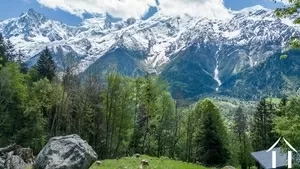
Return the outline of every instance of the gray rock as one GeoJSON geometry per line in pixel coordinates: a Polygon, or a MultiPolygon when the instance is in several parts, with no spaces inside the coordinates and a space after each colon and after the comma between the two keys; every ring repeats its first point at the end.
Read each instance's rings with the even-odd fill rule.
{"type": "Polygon", "coordinates": [[[35,162],[34,166],[38,169],[54,169],[52,168],[59,169],[88,169],[97,159],[97,155],[90,145],[85,141],[81,139],[78,135],[68,135],[70,136],[55,137],[51,138],[46,145],[38,155],[35,162]]]}
{"type": "Polygon", "coordinates": [[[231,166],[226,166],[221,169],[235,169],[235,167],[231,166]]]}
{"type": "Polygon", "coordinates": [[[4,160],[1,156],[0,158],[0,169],[4,169],[5,159],[4,160]]]}
{"type": "Polygon", "coordinates": [[[142,160],[141,163],[142,166],[149,166],[149,162],[146,160],[142,160]]]}
{"type": "Polygon", "coordinates": [[[96,161],[96,165],[101,166],[102,164],[102,162],[100,161],[96,161]]]}
{"type": "Polygon", "coordinates": [[[5,166],[6,166],[5,169],[25,169],[25,168],[27,165],[24,161],[20,156],[13,155],[12,157],[7,160],[5,166]]]}

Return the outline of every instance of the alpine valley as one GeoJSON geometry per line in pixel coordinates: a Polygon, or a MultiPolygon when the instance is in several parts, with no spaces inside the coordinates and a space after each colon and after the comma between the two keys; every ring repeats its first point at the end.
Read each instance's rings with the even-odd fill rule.
{"type": "Polygon", "coordinates": [[[152,73],[160,75],[170,83],[172,91],[174,97],[189,98],[197,98],[210,95],[215,96],[226,96],[238,98],[255,100],[264,95],[270,95],[277,97],[299,91],[300,83],[300,56],[298,51],[289,51],[287,59],[279,59],[291,37],[300,35],[300,27],[293,24],[292,20],[288,18],[280,19],[275,16],[274,11],[260,6],[256,6],[237,11],[230,11],[231,18],[226,20],[213,20],[205,18],[185,16],[169,17],[158,13],[145,20],[129,19],[116,21],[107,15],[83,20],[82,24],[75,26],[70,26],[60,22],[51,20],[32,9],[16,18],[0,21],[0,30],[5,38],[10,40],[25,56],[24,60],[30,66],[36,63],[40,53],[45,47],[49,48],[61,70],[68,64],[76,64],[78,73],[84,74],[93,73],[102,73],[111,69],[117,69],[120,73],[131,76],[137,76],[152,73]]]}

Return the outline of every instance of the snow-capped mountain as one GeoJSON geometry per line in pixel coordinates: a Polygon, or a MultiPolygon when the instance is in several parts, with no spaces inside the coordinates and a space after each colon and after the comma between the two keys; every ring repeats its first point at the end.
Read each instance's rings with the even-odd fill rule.
{"type": "MultiPolygon", "coordinates": [[[[205,83],[200,82],[204,91],[218,91],[220,86],[228,79],[240,72],[264,62],[271,56],[283,50],[285,45],[289,40],[291,36],[300,34],[300,28],[292,23],[291,19],[279,19],[274,15],[274,11],[260,6],[256,6],[238,11],[230,11],[232,18],[228,20],[212,20],[205,18],[185,16],[170,17],[158,13],[146,20],[129,19],[113,22],[106,16],[84,20],[79,26],[70,26],[63,23],[51,20],[31,9],[18,17],[6,20],[0,22],[0,30],[6,38],[11,40],[26,56],[25,60],[31,64],[35,63],[41,51],[47,46],[51,49],[59,66],[71,58],[77,63],[79,72],[90,71],[101,71],[107,69],[110,64],[116,65],[126,74],[132,75],[143,72],[153,72],[171,77],[171,81],[175,79],[179,82],[185,83],[186,79],[182,80],[176,73],[183,70],[200,71],[201,78],[206,77],[205,83]],[[195,70],[189,65],[181,65],[186,62],[193,62],[195,70]]],[[[202,93],[196,91],[195,95],[202,93]]]]}

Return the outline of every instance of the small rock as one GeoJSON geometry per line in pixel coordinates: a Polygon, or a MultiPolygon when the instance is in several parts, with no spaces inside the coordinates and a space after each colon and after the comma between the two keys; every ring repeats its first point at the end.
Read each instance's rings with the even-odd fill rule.
{"type": "Polygon", "coordinates": [[[221,169],[235,169],[235,167],[231,166],[226,166],[221,169]]]}
{"type": "Polygon", "coordinates": [[[140,154],[135,154],[135,157],[138,158],[140,157],[140,154]]]}
{"type": "Polygon", "coordinates": [[[141,163],[142,166],[149,166],[149,162],[146,160],[142,160],[141,163]]]}
{"type": "Polygon", "coordinates": [[[103,165],[102,164],[102,162],[100,161],[96,161],[96,164],[99,166],[103,165]]]}

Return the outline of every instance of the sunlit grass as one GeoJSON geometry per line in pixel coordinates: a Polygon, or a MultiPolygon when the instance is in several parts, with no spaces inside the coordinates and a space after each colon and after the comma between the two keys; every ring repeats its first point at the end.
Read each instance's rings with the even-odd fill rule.
{"type": "Polygon", "coordinates": [[[140,158],[132,157],[125,157],[118,160],[105,160],[101,161],[101,166],[97,166],[97,164],[95,164],[90,168],[93,169],[139,169],[142,160],[147,160],[149,163],[149,167],[145,167],[142,169],[206,169],[206,167],[201,166],[189,163],[179,161],[171,160],[170,159],[165,157],[159,158],[152,157],[146,156],[141,156],[140,158]]]}

